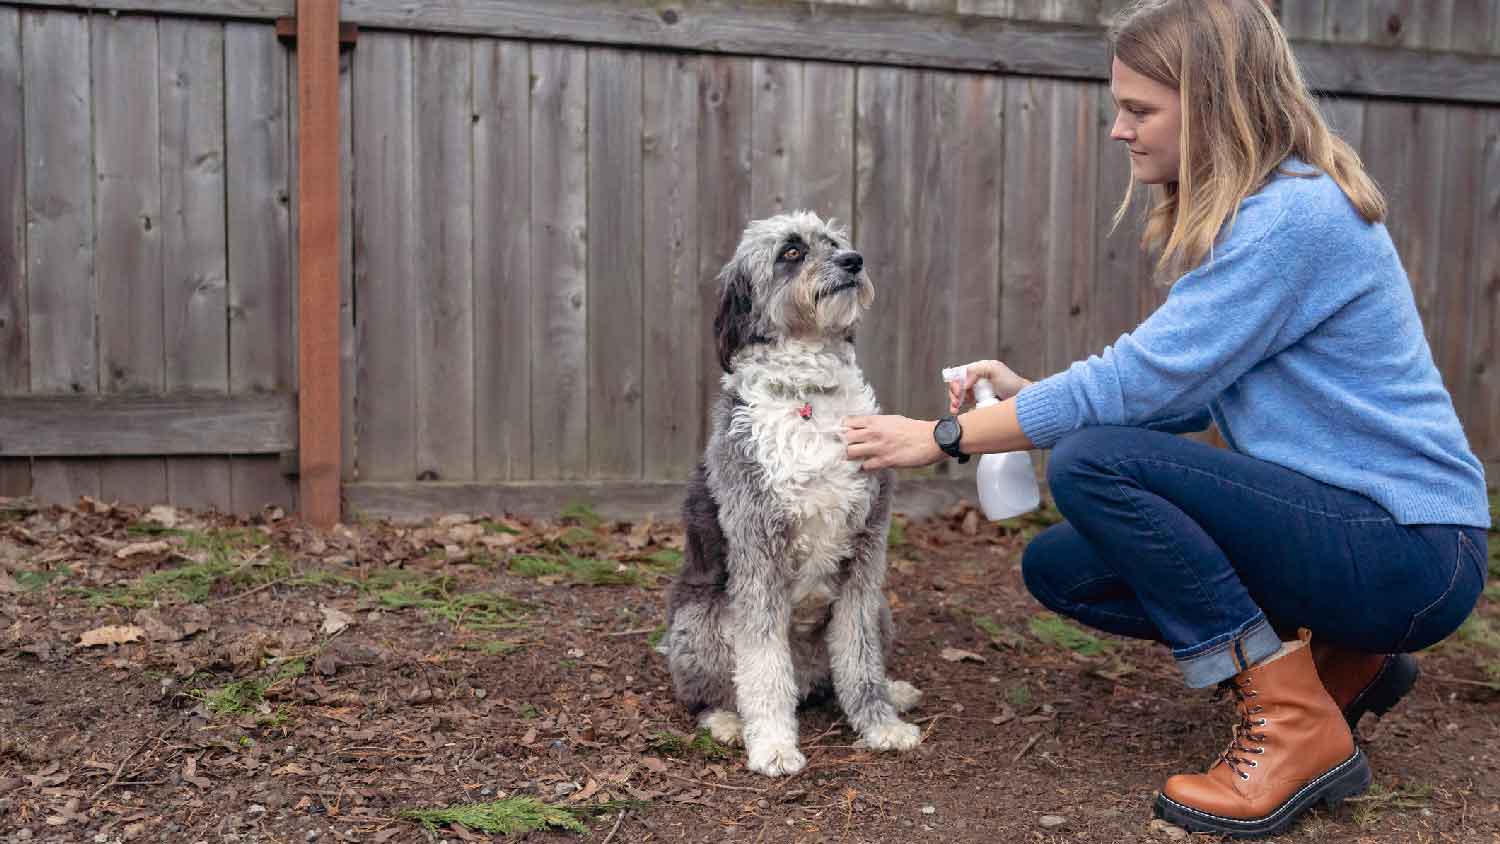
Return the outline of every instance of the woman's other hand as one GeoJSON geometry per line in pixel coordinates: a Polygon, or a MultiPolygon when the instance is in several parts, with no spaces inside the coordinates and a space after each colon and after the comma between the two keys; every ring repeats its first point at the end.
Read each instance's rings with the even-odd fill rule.
{"type": "Polygon", "coordinates": [[[847,458],[862,463],[863,470],[875,470],[889,467],[906,468],[930,465],[943,459],[944,455],[933,436],[935,422],[912,419],[897,415],[847,417],[843,421],[847,458]]]}
{"type": "Polygon", "coordinates": [[[989,381],[994,389],[997,399],[1003,401],[1012,397],[1033,382],[1019,376],[1003,363],[995,360],[982,360],[966,364],[966,377],[962,386],[956,380],[948,383],[950,402],[950,413],[956,413],[967,402],[973,402],[972,390],[976,382],[982,379],[989,381]]]}

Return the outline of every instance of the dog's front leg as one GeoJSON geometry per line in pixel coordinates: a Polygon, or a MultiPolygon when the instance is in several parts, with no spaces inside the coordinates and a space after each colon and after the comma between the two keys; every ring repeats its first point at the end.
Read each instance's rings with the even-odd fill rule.
{"type": "MultiPolygon", "coordinates": [[[[888,472],[881,478],[878,495],[867,521],[855,539],[851,557],[846,563],[845,578],[833,607],[827,634],[831,673],[837,697],[850,725],[870,747],[879,750],[910,750],[922,740],[919,728],[898,718],[885,671],[881,627],[885,601],[882,590],[886,568],[886,540],[888,528],[891,479],[888,472]]],[[[919,693],[907,683],[897,683],[898,690],[909,707],[919,693]]]]}
{"type": "Polygon", "coordinates": [[[744,574],[731,593],[735,691],[738,711],[744,723],[743,734],[750,769],[771,777],[799,772],[807,762],[799,750],[796,718],[797,690],[789,640],[790,609],[786,588],[774,559],[743,560],[736,571],[744,574]]]}
{"type": "Polygon", "coordinates": [[[900,719],[890,697],[879,635],[881,594],[855,582],[853,577],[835,602],[828,630],[828,643],[834,689],[850,725],[871,748],[879,750],[910,750],[920,742],[921,736],[919,728],[900,719]]]}

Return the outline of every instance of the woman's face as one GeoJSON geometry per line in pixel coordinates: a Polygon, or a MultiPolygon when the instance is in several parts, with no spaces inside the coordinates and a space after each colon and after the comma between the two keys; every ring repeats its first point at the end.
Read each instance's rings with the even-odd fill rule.
{"type": "Polygon", "coordinates": [[[1163,184],[1177,181],[1179,172],[1179,135],[1181,115],[1178,91],[1136,72],[1116,58],[1112,62],[1110,88],[1117,110],[1117,115],[1109,137],[1125,143],[1129,150],[1132,173],[1136,181],[1145,184],[1163,184]]]}

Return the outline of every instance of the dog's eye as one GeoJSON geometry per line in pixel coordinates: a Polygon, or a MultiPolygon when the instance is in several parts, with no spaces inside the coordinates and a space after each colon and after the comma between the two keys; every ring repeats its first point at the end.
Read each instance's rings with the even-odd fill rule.
{"type": "Polygon", "coordinates": [[[803,254],[801,249],[794,246],[790,246],[785,249],[781,256],[783,260],[792,261],[800,260],[803,254]]]}

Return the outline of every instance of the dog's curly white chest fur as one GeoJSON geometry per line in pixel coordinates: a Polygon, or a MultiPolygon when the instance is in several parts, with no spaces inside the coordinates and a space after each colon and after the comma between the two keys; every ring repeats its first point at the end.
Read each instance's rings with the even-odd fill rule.
{"type": "Polygon", "coordinates": [[[733,374],[724,375],[724,386],[744,402],[735,412],[730,425],[733,439],[753,451],[749,456],[764,470],[767,486],[793,527],[792,555],[797,566],[792,605],[805,609],[827,604],[833,597],[831,582],[840,560],[850,556],[852,534],[867,518],[872,497],[872,479],[847,457],[841,430],[844,417],[879,412],[873,391],[863,378],[851,351],[792,340],[754,350],[733,374]]]}

